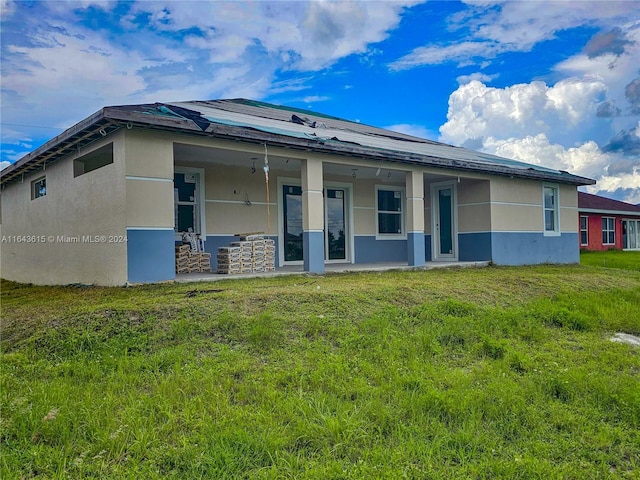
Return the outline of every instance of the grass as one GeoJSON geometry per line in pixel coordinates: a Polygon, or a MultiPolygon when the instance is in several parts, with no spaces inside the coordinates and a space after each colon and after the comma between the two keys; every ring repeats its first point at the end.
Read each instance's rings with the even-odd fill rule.
{"type": "Polygon", "coordinates": [[[612,268],[640,271],[640,251],[631,251],[609,250],[607,251],[586,251],[581,253],[581,264],[599,267],[612,268]]]}
{"type": "Polygon", "coordinates": [[[38,287],[2,282],[2,361],[0,365],[0,478],[226,478],[231,479],[330,478],[640,478],[640,351],[608,340],[613,331],[640,335],[640,272],[629,270],[583,266],[541,266],[268,278],[192,285],[175,284],[122,288],[38,287]]]}

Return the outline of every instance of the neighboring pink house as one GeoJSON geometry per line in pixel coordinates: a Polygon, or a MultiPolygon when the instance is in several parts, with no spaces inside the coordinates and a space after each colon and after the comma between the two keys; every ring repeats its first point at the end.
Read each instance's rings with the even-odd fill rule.
{"type": "Polygon", "coordinates": [[[640,207],[632,204],[582,192],[578,192],[579,227],[580,235],[580,248],[586,250],[606,250],[610,249],[633,250],[640,250],[640,207]]]}

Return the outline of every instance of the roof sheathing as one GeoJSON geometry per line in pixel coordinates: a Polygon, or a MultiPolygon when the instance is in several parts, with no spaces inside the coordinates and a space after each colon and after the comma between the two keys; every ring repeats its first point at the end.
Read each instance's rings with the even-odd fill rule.
{"type": "Polygon", "coordinates": [[[72,127],[2,171],[2,185],[19,177],[76,150],[83,141],[83,146],[124,126],[128,128],[141,128],[185,133],[249,143],[267,143],[288,148],[403,163],[530,179],[547,180],[576,185],[586,185],[596,183],[590,179],[497,157],[360,124],[304,111],[243,100],[221,100],[201,102],[182,102],[171,104],[150,104],[107,107],[72,127]],[[158,108],[172,105],[195,110],[212,123],[204,131],[191,120],[162,111],[158,108]],[[311,120],[326,124],[316,129],[291,122],[291,111],[301,113],[311,120]],[[468,159],[469,155],[477,157],[472,160],[468,159]]]}

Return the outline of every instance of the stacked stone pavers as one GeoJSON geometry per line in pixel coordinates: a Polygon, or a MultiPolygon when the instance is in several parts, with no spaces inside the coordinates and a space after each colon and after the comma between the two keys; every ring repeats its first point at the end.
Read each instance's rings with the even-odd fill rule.
{"type": "Polygon", "coordinates": [[[186,244],[182,245],[176,245],[175,250],[175,263],[176,273],[180,274],[189,273],[189,258],[190,246],[186,244]]]}
{"type": "Polygon", "coordinates": [[[226,246],[224,247],[219,247],[217,257],[217,272],[221,274],[239,274],[241,269],[241,248],[233,246],[226,246]]]}
{"type": "Polygon", "coordinates": [[[191,244],[184,244],[175,246],[175,261],[176,273],[180,274],[202,272],[211,272],[211,253],[205,252],[191,251],[191,244]]]}
{"type": "Polygon", "coordinates": [[[218,250],[218,273],[222,274],[243,273],[261,273],[275,270],[275,244],[274,240],[264,238],[264,234],[260,233],[252,233],[250,234],[238,234],[239,240],[231,243],[229,247],[220,247],[218,250]]]}

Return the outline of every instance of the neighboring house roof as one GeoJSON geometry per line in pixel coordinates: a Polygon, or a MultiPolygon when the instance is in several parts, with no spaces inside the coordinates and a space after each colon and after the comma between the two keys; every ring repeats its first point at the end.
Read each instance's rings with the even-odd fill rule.
{"type": "Polygon", "coordinates": [[[579,212],[590,213],[617,214],[625,215],[640,216],[640,206],[638,206],[624,202],[582,192],[578,192],[578,208],[579,212]]]}
{"type": "Polygon", "coordinates": [[[0,180],[4,184],[72,152],[121,128],[144,128],[185,133],[252,143],[265,143],[296,149],[394,162],[462,170],[580,185],[595,184],[594,180],[539,166],[516,161],[493,155],[453,146],[309,111],[244,99],[196,101],[106,107],[75,125],[2,171],[0,180]]]}

